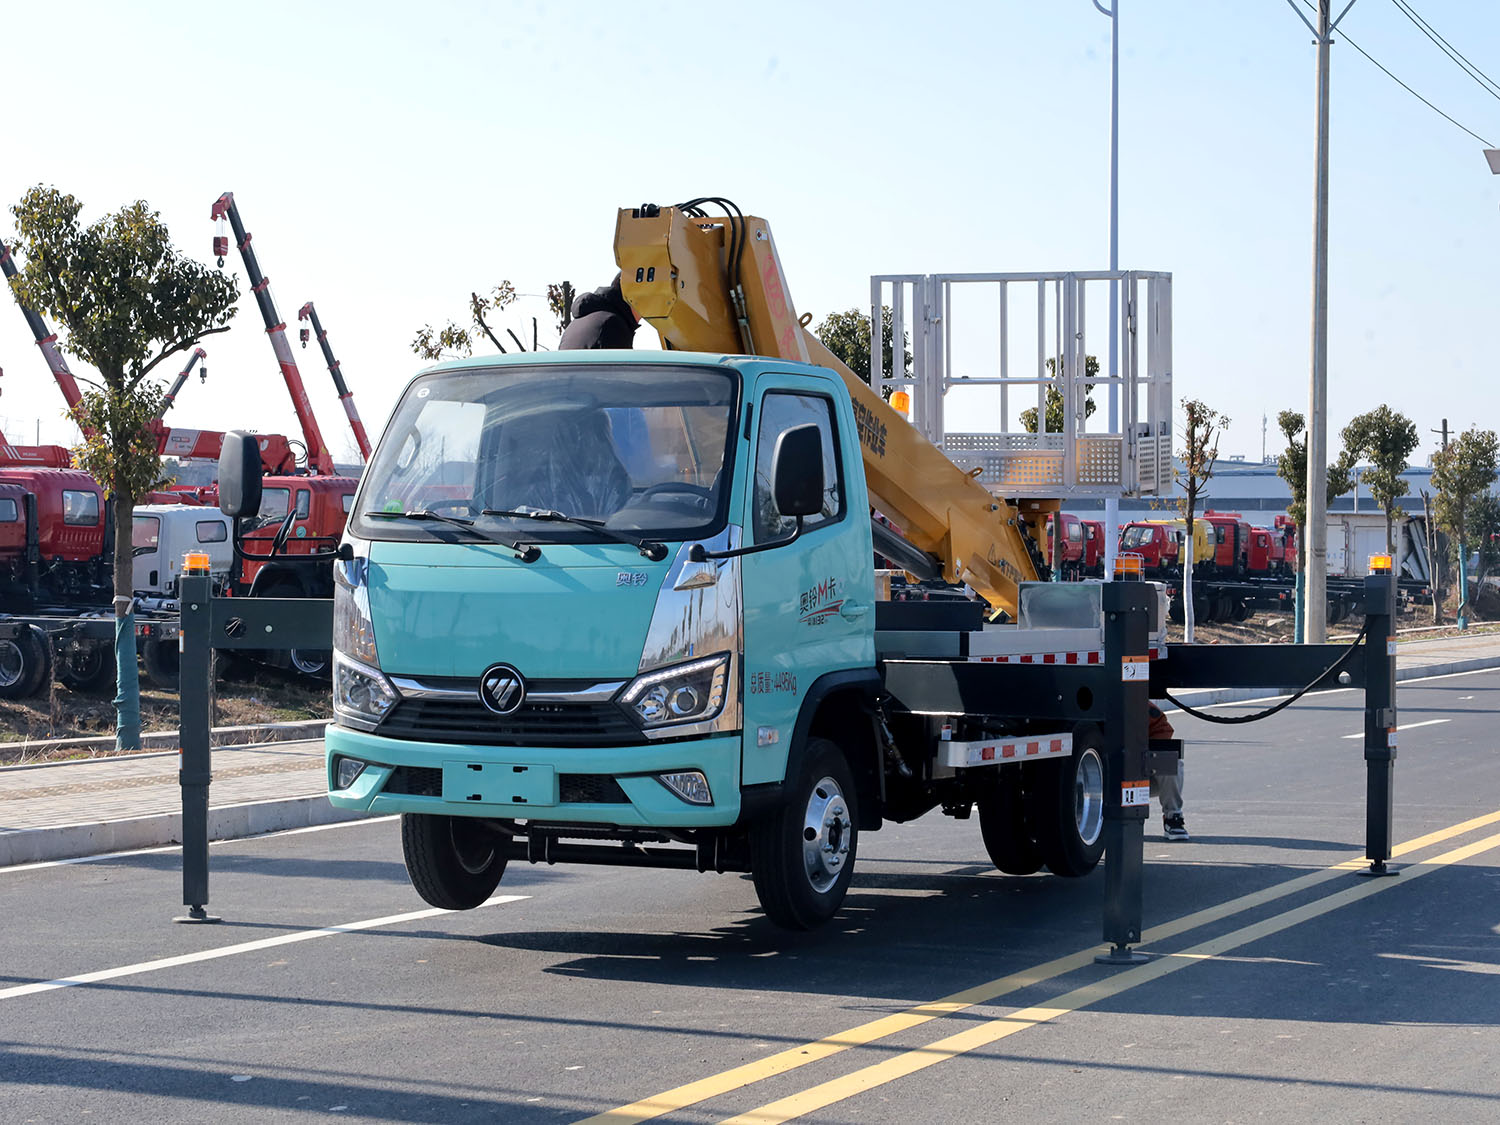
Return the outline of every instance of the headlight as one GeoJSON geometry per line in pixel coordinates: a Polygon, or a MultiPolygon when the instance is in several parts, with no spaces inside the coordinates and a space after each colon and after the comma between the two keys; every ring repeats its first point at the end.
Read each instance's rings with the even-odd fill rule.
{"type": "Polygon", "coordinates": [[[334,563],[334,579],[333,645],[335,650],[373,668],[378,668],[379,664],[368,598],[368,558],[357,557],[349,561],[340,560],[334,563]]]}
{"type": "Polygon", "coordinates": [[[676,724],[710,720],[720,712],[726,699],[729,654],[715,656],[645,673],[635,678],[618,697],[619,702],[639,725],[647,729],[676,724]]]}
{"type": "Polygon", "coordinates": [[[357,729],[372,730],[379,724],[400,697],[381,672],[351,660],[342,652],[335,650],[333,661],[333,707],[335,714],[340,721],[357,729]]]}

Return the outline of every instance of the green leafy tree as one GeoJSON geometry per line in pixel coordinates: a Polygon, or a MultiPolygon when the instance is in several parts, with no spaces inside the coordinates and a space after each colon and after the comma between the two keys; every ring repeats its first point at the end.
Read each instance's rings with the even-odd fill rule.
{"type": "Polygon", "coordinates": [[[1195,509],[1203,488],[1212,477],[1218,454],[1218,439],[1231,422],[1227,416],[1198,400],[1184,398],[1182,402],[1184,446],[1178,451],[1177,480],[1184,493],[1178,507],[1185,521],[1183,560],[1183,607],[1186,643],[1194,643],[1194,624],[1192,578],[1195,549],[1195,509]]]}
{"type": "MultiPolygon", "coordinates": [[[[411,345],[414,353],[426,360],[435,361],[446,357],[471,355],[481,334],[488,339],[501,354],[508,352],[491,329],[487,318],[501,312],[516,301],[518,294],[510,281],[503,280],[483,297],[477,292],[471,292],[469,325],[465,328],[452,321],[436,330],[429,324],[418,331],[411,345]]],[[[520,340],[510,333],[519,350],[525,350],[520,340]]]]}
{"type": "MultiPolygon", "coordinates": [[[[1286,510],[1296,524],[1298,549],[1302,551],[1306,542],[1306,471],[1307,453],[1304,415],[1296,411],[1285,410],[1278,413],[1278,424],[1288,444],[1277,460],[1278,474],[1287,484],[1292,498],[1286,510]]],[[[1355,456],[1347,447],[1327,469],[1325,505],[1331,505],[1334,500],[1350,491],[1353,486],[1352,472],[1356,461],[1355,456]]]]}
{"type": "Polygon", "coordinates": [[[1500,561],[1500,500],[1493,493],[1485,492],[1476,498],[1468,514],[1469,527],[1478,553],[1478,568],[1475,578],[1476,586],[1482,588],[1485,578],[1500,561]]]}
{"type": "MultiPolygon", "coordinates": [[[[1471,428],[1461,434],[1446,448],[1433,455],[1432,483],[1436,493],[1433,508],[1438,526],[1450,537],[1450,557],[1456,559],[1465,558],[1467,547],[1476,531],[1476,515],[1482,498],[1489,493],[1497,474],[1497,463],[1500,459],[1500,446],[1494,431],[1471,428]]],[[[1468,599],[1467,590],[1460,590],[1459,595],[1460,611],[1468,599]]]]}
{"type": "Polygon", "coordinates": [[[1357,416],[1340,432],[1346,450],[1351,457],[1368,461],[1370,465],[1361,478],[1385,516],[1387,551],[1395,552],[1394,521],[1398,510],[1397,501],[1409,493],[1409,484],[1400,476],[1408,467],[1408,456],[1418,447],[1419,441],[1416,424],[1385,404],[1357,416]]]}
{"type": "MultiPolygon", "coordinates": [[[[1061,433],[1064,428],[1064,404],[1063,393],[1053,384],[1047,387],[1045,395],[1045,411],[1046,433],[1061,433]]],[[[1086,380],[1097,379],[1100,365],[1096,356],[1087,355],[1085,367],[1085,401],[1084,416],[1088,419],[1097,409],[1091,394],[1094,384],[1086,380]]],[[[1030,433],[1037,433],[1037,410],[1033,407],[1022,411],[1020,417],[1023,428],[1030,433]]],[[[1049,357],[1045,362],[1050,376],[1056,383],[1057,357],[1049,357]]]]}
{"type": "MultiPolygon", "coordinates": [[[[855,307],[842,312],[831,313],[814,328],[814,333],[825,346],[865,383],[871,384],[870,358],[871,342],[871,318],[855,307]]],[[[882,339],[883,371],[893,371],[894,321],[892,309],[888,306],[882,306],[882,339]]],[[[910,336],[903,331],[902,348],[902,374],[912,372],[913,356],[907,349],[910,336]]],[[[893,388],[887,386],[882,393],[888,400],[893,388]]]]}
{"type": "Polygon", "coordinates": [[[138,678],[133,619],[132,511],[138,498],[164,480],[151,427],[165,394],[165,386],[148,378],[159,363],[213,333],[226,331],[234,312],[239,289],[233,278],[178,254],[158,213],[139,200],[84,228],[79,221],[83,205],[74,197],[40,185],[29,190],[11,210],[16,222],[16,245],[26,263],[12,282],[17,300],[61,324],[63,350],[94,366],[100,379],[87,390],[75,415],[86,436],[75,455],[78,465],[97,479],[114,506],[114,579],[117,644],[117,744],[125,750],[140,746],[138,678]]]}

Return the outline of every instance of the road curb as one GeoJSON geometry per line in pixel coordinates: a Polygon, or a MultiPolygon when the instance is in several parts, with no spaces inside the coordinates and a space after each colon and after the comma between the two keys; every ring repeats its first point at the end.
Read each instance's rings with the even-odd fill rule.
{"type": "MultiPolygon", "coordinates": [[[[173,812],[130,818],[0,832],[0,868],[181,843],[181,812],[173,812]]],[[[324,794],[209,807],[208,826],[210,840],[230,840],[290,829],[316,826],[364,818],[364,813],[333,807],[324,794]]]]}
{"type": "MultiPolygon", "coordinates": [[[[1296,688],[1228,688],[1190,691],[1176,693],[1181,702],[1193,707],[1211,706],[1217,704],[1239,702],[1252,699],[1271,699],[1291,693],[1296,688]]],[[[1413,666],[1397,669],[1396,682],[1494,668],[1500,668],[1500,657],[1483,657],[1431,665],[1413,666]]],[[[1163,710],[1172,714],[1172,708],[1168,707],[1163,710]]],[[[1320,690],[1309,694],[1323,694],[1320,690]]]]}
{"type": "MultiPolygon", "coordinates": [[[[318,719],[213,728],[210,735],[212,746],[236,746],[306,740],[322,736],[331,719],[318,719]]],[[[0,743],[0,750],[17,751],[23,754],[44,750],[99,749],[112,749],[116,742],[115,734],[50,740],[34,740],[0,743]]],[[[180,744],[179,730],[141,734],[142,749],[177,750],[180,744]]]]}

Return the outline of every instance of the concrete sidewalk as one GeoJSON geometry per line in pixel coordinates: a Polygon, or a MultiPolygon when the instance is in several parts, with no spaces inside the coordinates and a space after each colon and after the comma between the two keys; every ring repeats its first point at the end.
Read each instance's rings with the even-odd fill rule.
{"type": "MultiPolygon", "coordinates": [[[[169,752],[0,768],[0,867],[76,857],[180,842],[181,796],[177,778],[178,754],[169,752]]],[[[327,803],[322,740],[250,746],[220,746],[213,750],[213,778],[210,794],[210,837],[219,840],[357,818],[327,803]]],[[[1398,645],[1398,680],[1500,667],[1500,633],[1409,642],[1398,645]]],[[[1184,702],[1197,706],[1268,695],[1264,689],[1183,692],[1184,702]]]]}

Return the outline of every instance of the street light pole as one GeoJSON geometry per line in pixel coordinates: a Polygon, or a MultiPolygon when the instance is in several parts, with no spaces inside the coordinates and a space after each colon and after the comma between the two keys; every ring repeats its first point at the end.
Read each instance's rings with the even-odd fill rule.
{"type": "MultiPolygon", "coordinates": [[[[1092,0],[1096,9],[1111,19],[1111,88],[1109,269],[1112,273],[1118,270],[1118,72],[1119,41],[1118,10],[1120,0],[1114,0],[1111,7],[1107,9],[1096,0],[1092,0]]],[[[1108,401],[1108,417],[1111,434],[1119,432],[1118,346],[1119,342],[1119,282],[1112,278],[1109,284],[1108,401]]],[[[1113,578],[1119,535],[1119,500],[1116,495],[1105,499],[1104,575],[1107,581],[1113,578]]],[[[1122,465],[1124,445],[1122,440],[1122,465]]]]}

